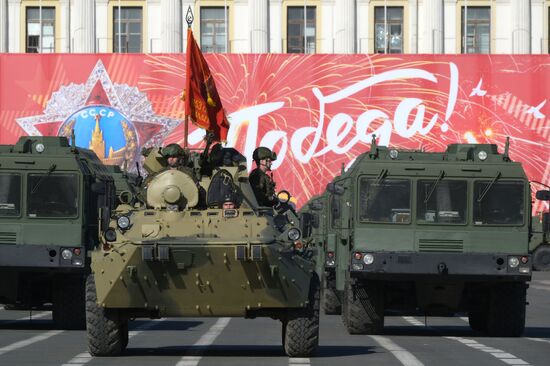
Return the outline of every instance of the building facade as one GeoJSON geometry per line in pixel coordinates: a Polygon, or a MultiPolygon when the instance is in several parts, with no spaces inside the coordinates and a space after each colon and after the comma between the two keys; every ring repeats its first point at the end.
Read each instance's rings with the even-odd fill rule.
{"type": "Polygon", "coordinates": [[[98,53],[125,52],[163,53],[182,52],[186,47],[187,9],[192,8],[194,19],[192,27],[196,38],[204,52],[258,53],[443,53],[542,54],[550,52],[550,0],[195,0],[0,0],[0,52],[25,53],[65,52],[70,53],[98,53]]]}

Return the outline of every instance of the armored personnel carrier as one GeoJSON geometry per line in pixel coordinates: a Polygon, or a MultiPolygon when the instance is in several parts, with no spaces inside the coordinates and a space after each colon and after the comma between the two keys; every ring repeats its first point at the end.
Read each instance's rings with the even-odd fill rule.
{"type": "Polygon", "coordinates": [[[178,168],[169,168],[159,148],[145,150],[144,168],[149,174],[135,204],[122,204],[109,213],[110,220],[101,233],[101,246],[91,254],[92,274],[87,278],[86,299],[88,346],[93,356],[119,355],[128,344],[128,319],[170,317],[270,317],[282,321],[282,343],[289,356],[306,356],[314,351],[318,343],[319,305],[319,281],[315,272],[314,253],[303,245],[297,216],[286,201],[276,208],[258,206],[249,182],[243,156],[233,149],[218,150],[220,158],[199,164],[198,154],[193,154],[186,165],[178,168]]]}
{"type": "Polygon", "coordinates": [[[21,137],[15,145],[0,145],[0,303],[7,304],[7,308],[27,308],[52,303],[53,317],[56,327],[66,329],[84,329],[85,322],[84,284],[89,268],[88,251],[99,244],[98,233],[98,206],[108,207],[115,204],[113,178],[93,151],[70,146],[66,137],[21,137]]]}
{"type": "MultiPolygon", "coordinates": [[[[540,271],[550,271],[550,212],[546,211],[547,212],[542,212],[538,215],[532,217],[532,226],[530,242],[530,251],[533,257],[533,269],[540,271]]],[[[550,201],[550,190],[543,190],[536,192],[536,199],[543,201],[550,201]]]]}
{"type": "Polygon", "coordinates": [[[495,144],[452,144],[443,152],[406,151],[377,146],[374,139],[370,151],[360,155],[351,167],[327,186],[329,209],[327,242],[330,234],[335,234],[335,289],[341,298],[343,320],[350,334],[376,334],[383,330],[385,313],[451,316],[457,312],[467,312],[471,328],[496,336],[519,336],[524,331],[527,283],[531,278],[532,257],[528,254],[531,229],[531,193],[529,183],[521,164],[510,160],[507,143],[504,153],[499,153],[495,144]]]}

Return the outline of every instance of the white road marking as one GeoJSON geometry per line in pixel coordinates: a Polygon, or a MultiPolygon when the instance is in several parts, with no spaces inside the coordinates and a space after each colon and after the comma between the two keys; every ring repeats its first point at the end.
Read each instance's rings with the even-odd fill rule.
{"type": "Polygon", "coordinates": [[[474,340],[464,338],[460,337],[452,337],[448,336],[447,339],[454,340],[474,349],[485,352],[493,356],[503,362],[510,365],[529,365],[529,363],[513,355],[502,350],[487,346],[474,340]]]}
{"type": "Polygon", "coordinates": [[[379,345],[387,350],[393,354],[399,361],[402,365],[407,366],[423,366],[423,363],[418,360],[414,355],[396,344],[386,337],[371,335],[370,337],[376,341],[379,345]]]}
{"type": "MultiPolygon", "coordinates": [[[[219,318],[214,325],[210,327],[206,333],[202,335],[198,341],[194,343],[193,347],[206,347],[210,346],[221,333],[228,324],[231,318],[219,318]]],[[[176,366],[196,366],[200,361],[204,352],[204,349],[198,349],[196,350],[191,350],[188,355],[182,357],[176,366]]]]}
{"type": "MultiPolygon", "coordinates": [[[[94,357],[88,352],[84,352],[77,355],[67,362],[61,366],[70,366],[83,365],[91,361],[94,357]]],[[[144,331],[153,327],[160,322],[166,320],[166,318],[161,319],[154,319],[138,327],[134,330],[129,332],[129,339],[143,332],[144,331]]]]}
{"type": "Polygon", "coordinates": [[[402,318],[411,324],[417,326],[423,326],[424,328],[425,324],[423,322],[419,321],[415,318],[410,316],[404,316],[402,318]]]}
{"type": "Polygon", "coordinates": [[[550,343],[550,340],[546,339],[538,338],[526,338],[526,339],[539,342],[550,343]]]}
{"type": "Polygon", "coordinates": [[[5,320],[0,321],[0,325],[12,324],[21,321],[26,321],[43,318],[51,314],[51,312],[47,311],[43,312],[35,313],[37,314],[32,313],[28,316],[23,317],[21,318],[10,320],[5,320]]]}
{"type": "Polygon", "coordinates": [[[25,347],[34,343],[45,340],[59,334],[63,332],[63,330],[53,330],[33,337],[26,340],[20,341],[4,347],[0,348],[0,355],[25,347]]]}
{"type": "Polygon", "coordinates": [[[289,366],[310,366],[310,362],[311,362],[309,358],[300,358],[290,357],[289,360],[289,366]]]}
{"type": "Polygon", "coordinates": [[[531,284],[530,283],[529,288],[539,289],[538,290],[550,291],[550,287],[548,286],[541,286],[533,284],[531,284]]]}

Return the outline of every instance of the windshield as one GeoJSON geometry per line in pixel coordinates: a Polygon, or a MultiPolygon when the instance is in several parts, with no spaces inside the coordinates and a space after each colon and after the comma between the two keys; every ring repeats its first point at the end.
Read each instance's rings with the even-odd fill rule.
{"type": "Polygon", "coordinates": [[[456,181],[442,180],[433,188],[437,180],[419,180],[417,187],[417,220],[419,223],[442,224],[466,224],[467,193],[467,181],[456,181]],[[431,195],[429,193],[434,189],[431,195]]]}
{"type": "Polygon", "coordinates": [[[362,178],[360,182],[360,220],[370,222],[398,223],[403,224],[411,222],[410,199],[410,180],[398,179],[386,179],[380,180],[372,178],[362,178]]]}
{"type": "Polygon", "coordinates": [[[489,225],[494,224],[503,225],[516,225],[523,224],[524,220],[524,182],[520,181],[496,181],[491,188],[481,200],[477,199],[487,188],[492,183],[489,181],[480,181],[474,183],[474,223],[477,225],[489,225]]]}
{"type": "Polygon", "coordinates": [[[27,212],[29,217],[73,217],[77,216],[78,188],[78,181],[77,176],[73,174],[61,175],[54,175],[46,174],[29,174],[27,181],[27,212]]]}
{"type": "Polygon", "coordinates": [[[21,176],[17,174],[0,174],[0,216],[20,216],[21,188],[21,176]]]}

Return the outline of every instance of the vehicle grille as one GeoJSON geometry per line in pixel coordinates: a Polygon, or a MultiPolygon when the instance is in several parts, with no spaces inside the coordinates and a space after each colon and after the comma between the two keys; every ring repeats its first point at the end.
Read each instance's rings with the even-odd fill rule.
{"type": "Polygon", "coordinates": [[[17,233],[15,232],[0,232],[0,244],[16,244],[17,237],[17,233]]]}
{"type": "Polygon", "coordinates": [[[431,239],[419,239],[419,244],[418,248],[420,252],[463,252],[463,240],[453,240],[431,239]]]}

